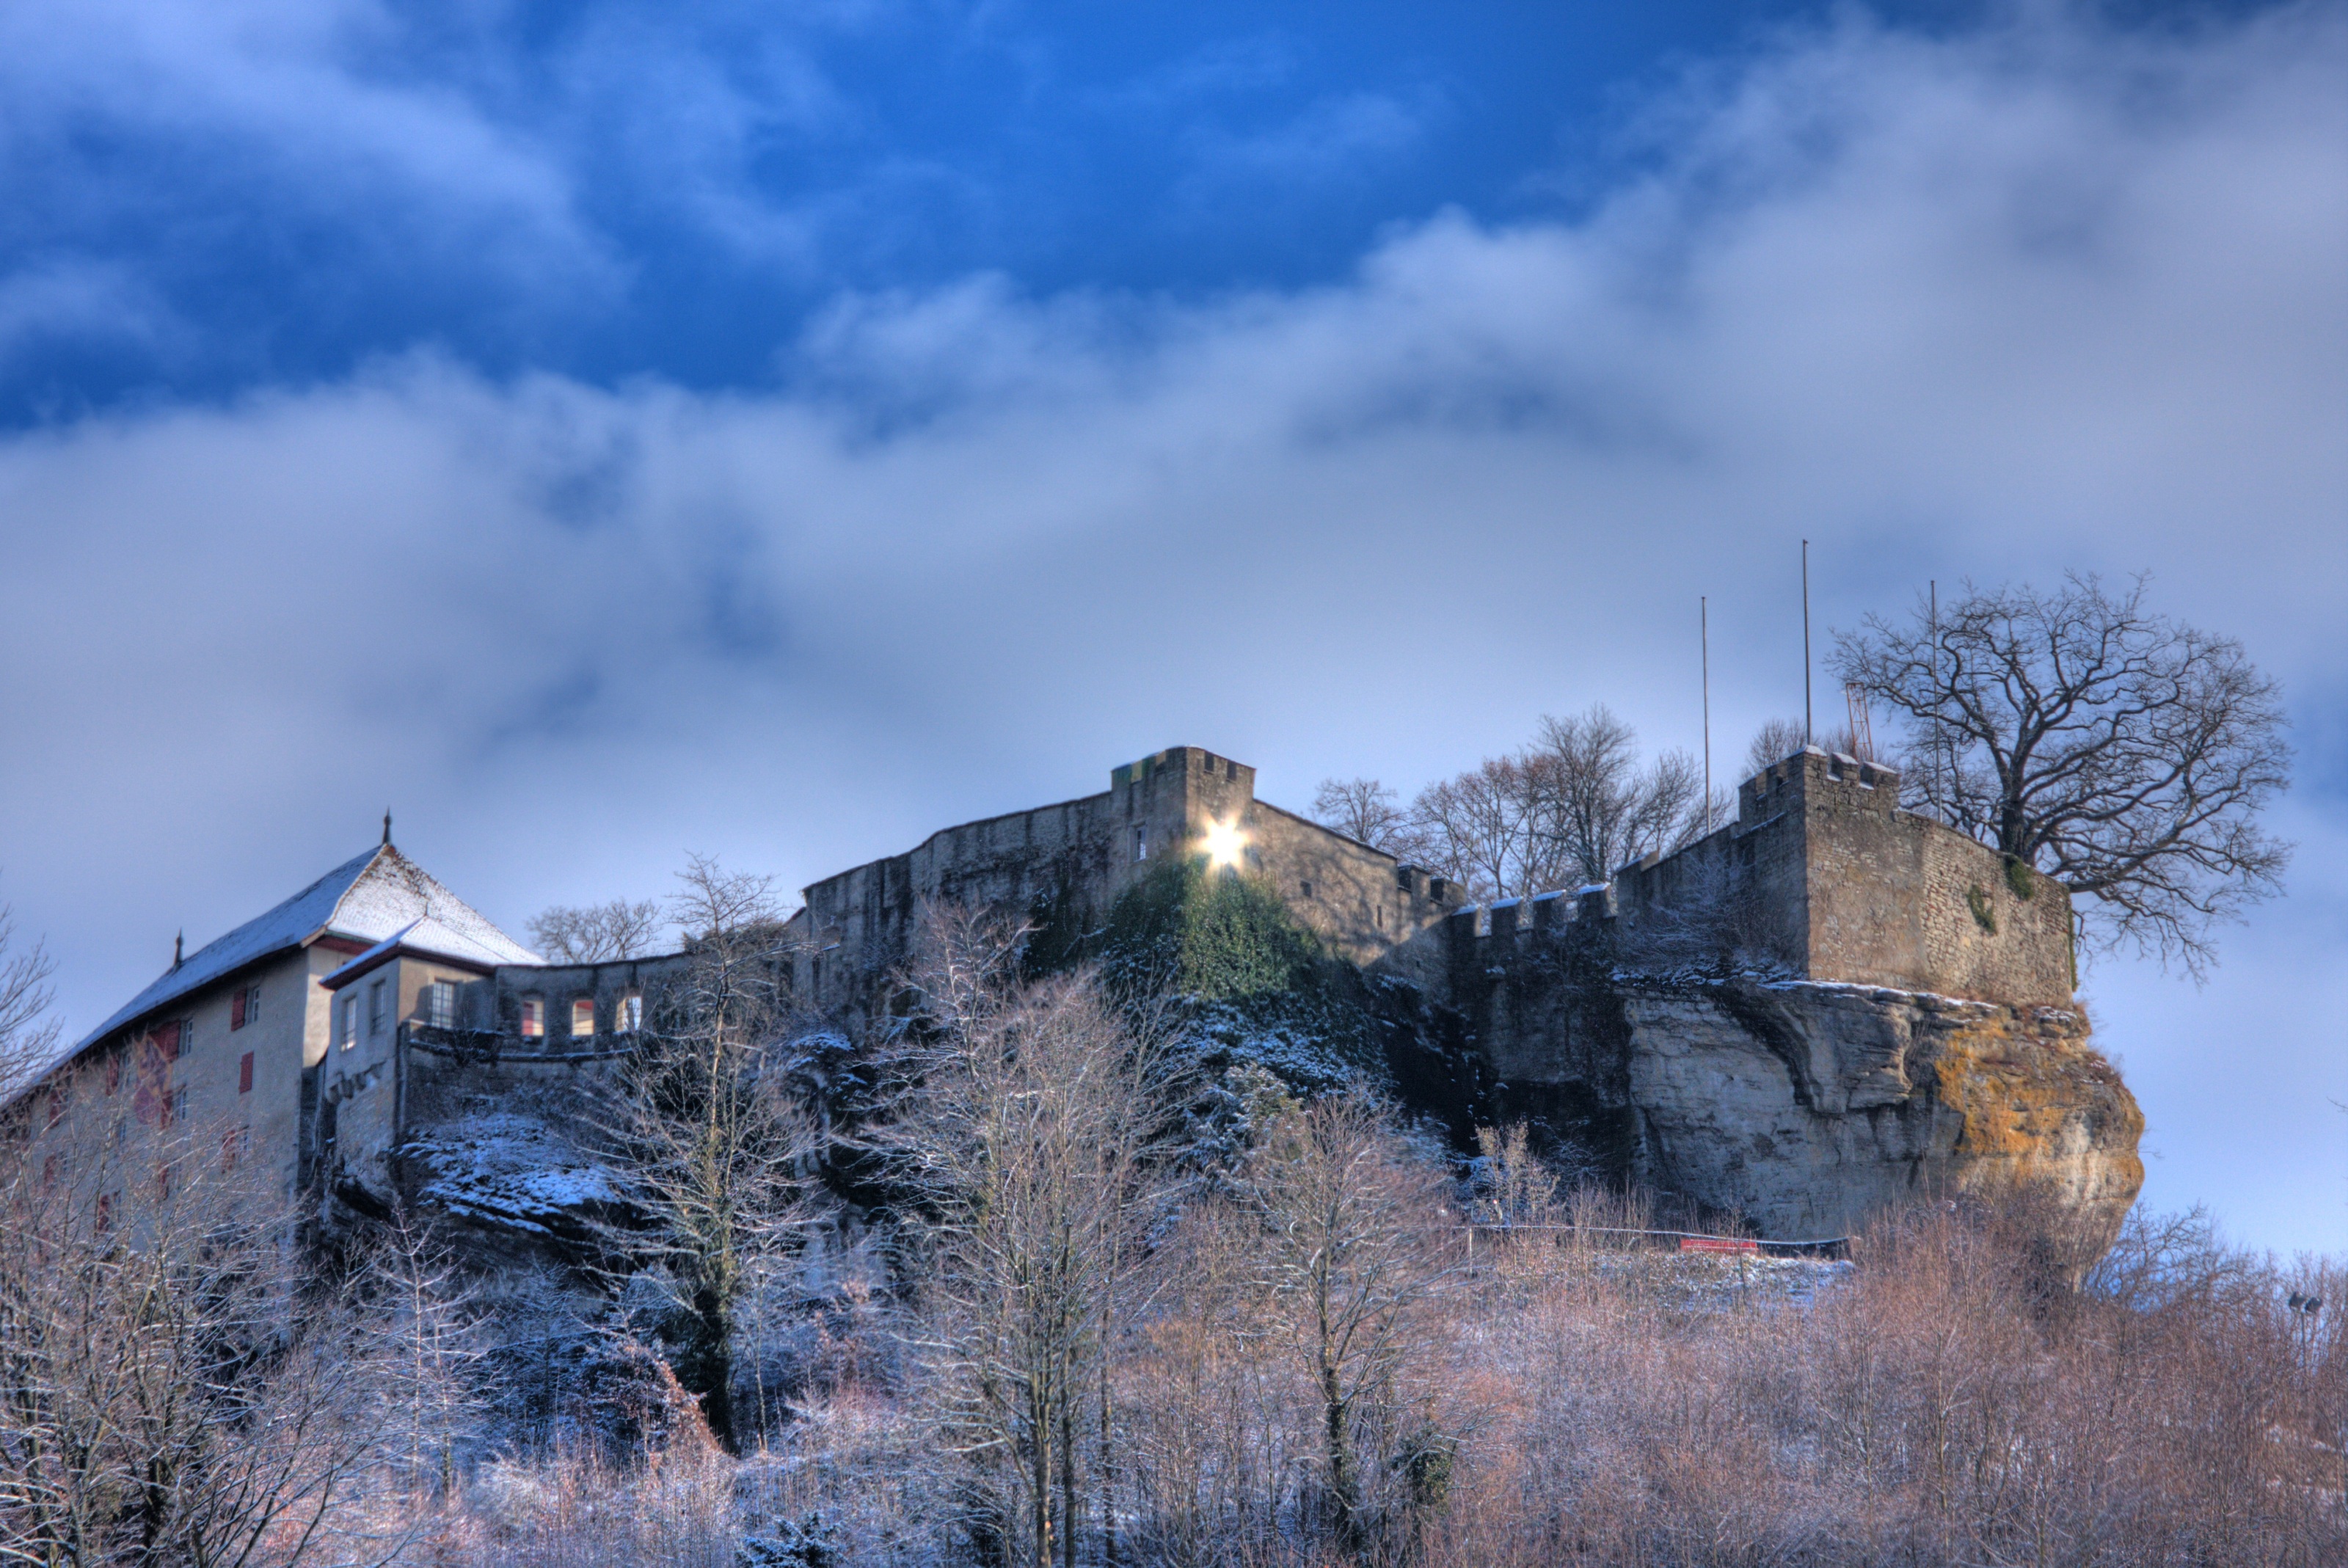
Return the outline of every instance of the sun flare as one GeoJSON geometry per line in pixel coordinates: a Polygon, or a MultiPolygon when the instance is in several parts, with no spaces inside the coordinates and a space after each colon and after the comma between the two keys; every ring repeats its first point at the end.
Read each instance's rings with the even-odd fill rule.
{"type": "Polygon", "coordinates": [[[1210,824],[1204,832],[1204,843],[1210,867],[1238,867],[1246,838],[1234,823],[1218,821],[1210,824]]]}

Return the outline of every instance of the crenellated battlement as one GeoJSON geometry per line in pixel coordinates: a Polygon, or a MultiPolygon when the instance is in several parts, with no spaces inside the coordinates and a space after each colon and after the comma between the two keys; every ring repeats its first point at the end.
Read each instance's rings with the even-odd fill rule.
{"type": "Polygon", "coordinates": [[[1848,983],[2022,1006],[2065,1006],[2075,985],[2068,891],[1947,826],[1900,808],[1898,770],[1812,748],[1788,757],[1738,786],[1736,820],[1668,855],[1650,855],[1619,869],[1609,884],[1457,909],[1444,923],[1447,972],[1457,978],[1503,966],[1520,935],[1607,930],[1623,963],[1673,965],[1709,944],[1799,979],[1848,983]],[[1489,944],[1482,958],[1462,944],[1489,944]]]}

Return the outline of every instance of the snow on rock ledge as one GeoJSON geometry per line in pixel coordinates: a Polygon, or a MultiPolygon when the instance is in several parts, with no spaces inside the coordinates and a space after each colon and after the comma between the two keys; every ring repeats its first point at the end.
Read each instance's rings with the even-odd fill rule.
{"type": "Polygon", "coordinates": [[[618,1180],[608,1169],[583,1156],[570,1140],[542,1119],[512,1111],[486,1111],[432,1126],[427,1136],[412,1139],[397,1151],[409,1171],[416,1202],[489,1229],[546,1238],[582,1236],[594,1215],[623,1201],[618,1180]]]}

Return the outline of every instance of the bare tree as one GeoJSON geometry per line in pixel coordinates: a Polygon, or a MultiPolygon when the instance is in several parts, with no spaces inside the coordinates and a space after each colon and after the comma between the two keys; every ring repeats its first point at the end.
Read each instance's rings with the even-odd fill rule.
{"type": "Polygon", "coordinates": [[[288,1239],[293,1214],[267,1171],[214,1130],[179,1121],[168,1129],[84,1112],[11,1145],[0,1172],[0,1562],[87,1568],[120,1563],[297,1563],[328,1554],[377,1562],[400,1549],[398,1538],[365,1542],[345,1511],[363,1500],[376,1467],[395,1374],[337,1297],[308,1286],[288,1239]]]}
{"type": "Polygon", "coordinates": [[[1441,1271],[1426,1220],[1440,1210],[1441,1176],[1427,1164],[1410,1159],[1375,1101],[1349,1094],[1321,1101],[1288,1116],[1252,1156],[1245,1191],[1265,1231],[1259,1275],[1290,1346],[1304,1364],[1318,1398],[1318,1422],[1331,1521],[1344,1549],[1359,1556],[1371,1544],[1371,1488],[1387,1454],[1364,1452],[1365,1435],[1395,1436],[1400,1370],[1428,1326],[1422,1313],[1441,1271]]]}
{"type": "Polygon", "coordinates": [[[1528,1125],[1520,1119],[1503,1128],[1479,1127],[1476,1129],[1478,1154],[1474,1181],[1479,1200],[1477,1222],[1504,1226],[1545,1222],[1559,1200],[1559,1180],[1530,1150],[1528,1125]]]}
{"type": "Polygon", "coordinates": [[[17,944],[11,907],[0,903],[0,1105],[7,1104],[26,1090],[49,1066],[59,1030],[59,1022],[49,1016],[54,995],[50,982],[55,966],[37,940],[27,948],[17,944]]]}
{"type": "Polygon", "coordinates": [[[1527,862],[1541,847],[1536,834],[1536,804],[1524,766],[1513,758],[1491,758],[1454,779],[1428,786],[1414,799],[1410,823],[1431,869],[1439,871],[1478,898],[1499,898],[1538,891],[1539,872],[1527,862]]]}
{"type": "Polygon", "coordinates": [[[1357,778],[1349,779],[1324,779],[1317,788],[1313,803],[1313,815],[1321,823],[1371,847],[1407,859],[1413,848],[1409,817],[1392,789],[1376,779],[1357,778]]]}
{"type": "Polygon", "coordinates": [[[1535,832],[1559,851],[1563,865],[1584,884],[1607,881],[1619,867],[1651,852],[1668,851],[1702,834],[1718,813],[1716,803],[1705,802],[1701,766],[1684,751],[1665,752],[1643,768],[1639,762],[1635,732],[1600,703],[1578,717],[1544,718],[1540,738],[1524,760],[1537,809],[1535,832]]]}
{"type": "Polygon", "coordinates": [[[669,898],[669,914],[688,935],[705,940],[780,923],[787,913],[774,890],[774,876],[730,871],[712,857],[695,853],[688,855],[685,868],[675,875],[681,888],[669,898]]]}
{"type": "Polygon", "coordinates": [[[813,1169],[819,1151],[813,1129],[786,1080],[781,1057],[795,1021],[787,993],[791,952],[768,878],[727,871],[711,859],[695,856],[671,907],[679,924],[693,934],[682,972],[664,985],[643,1044],[627,1060],[603,1135],[644,1228],[615,1227],[609,1237],[666,1304],[679,1379],[698,1398],[713,1435],[730,1450],[741,1442],[734,1398],[738,1344],[736,1313],[774,1253],[790,1247],[814,1215],[813,1169]]]}
{"type": "Polygon", "coordinates": [[[1859,631],[1838,634],[1834,663],[1839,674],[1900,714],[1907,728],[1906,800],[2095,902],[2079,914],[2104,948],[2127,944],[2199,975],[2214,956],[2210,930],[2277,892],[2291,848],[2260,830],[2261,810],[2288,784],[2291,758],[2278,686],[2250,664],[2240,644],[2147,609],[2143,575],[2123,593],[2108,593],[2096,577],[2074,575],[2052,593],[2027,587],[1973,588],[1933,614],[1922,602],[1903,621],[1870,616],[1859,631]]]}
{"type": "Polygon", "coordinates": [[[1087,1519],[1097,1511],[1106,1555],[1115,1556],[1116,1417],[1109,1395],[1118,1307],[1159,1182],[1157,1147],[1176,1122],[1172,1057],[1156,1031],[1133,1029],[1086,975],[1061,976],[1022,989],[1014,985],[1019,929],[955,907],[927,915],[922,961],[908,977],[924,1029],[899,1064],[903,1096],[880,1145],[911,1194],[927,1270],[919,1345],[944,1442],[971,1463],[978,1488],[966,1527],[1035,1568],[1074,1568],[1087,1519]]]}
{"type": "Polygon", "coordinates": [[[356,1288],[376,1352],[395,1374],[385,1405],[386,1461],[407,1486],[427,1497],[447,1497],[456,1487],[460,1447],[487,1408],[479,1387],[479,1368],[486,1355],[472,1321],[476,1301],[448,1248],[417,1224],[404,1206],[373,1232],[356,1288]]]}
{"type": "Polygon", "coordinates": [[[1426,788],[1414,800],[1406,832],[1416,854],[1480,898],[1502,898],[1608,880],[1618,867],[1650,851],[1668,851],[1699,836],[1725,816],[1729,798],[1725,790],[1705,800],[1701,765],[1685,751],[1669,751],[1643,765],[1631,727],[1600,704],[1579,717],[1544,719],[1536,742],[1516,755],[1486,760],[1474,769],[1426,788]]]}
{"type": "Polygon", "coordinates": [[[531,919],[529,928],[541,954],[553,963],[585,964],[640,957],[652,952],[664,923],[660,905],[655,901],[631,901],[616,898],[599,904],[549,907],[531,919]]]}
{"type": "Polygon", "coordinates": [[[1807,743],[1803,723],[1799,720],[1779,717],[1765,721],[1751,741],[1746,757],[1746,778],[1755,776],[1802,750],[1807,743]]]}

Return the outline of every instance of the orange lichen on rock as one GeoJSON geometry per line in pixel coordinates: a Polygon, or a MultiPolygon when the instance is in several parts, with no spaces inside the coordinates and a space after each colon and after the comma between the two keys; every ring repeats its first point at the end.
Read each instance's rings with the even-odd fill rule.
{"type": "Polygon", "coordinates": [[[1965,1189],[2010,1182],[2051,1189],[2079,1210],[2097,1212],[2115,1227],[2141,1187],[2145,1171],[2136,1148],[2144,1128],[2144,1116],[2115,1068],[2088,1042],[2088,1022],[2078,1009],[1999,1007],[1951,1031],[1939,1041],[1932,1069],[1940,1100],[1962,1117],[1951,1154],[1951,1175],[1965,1189]]]}

